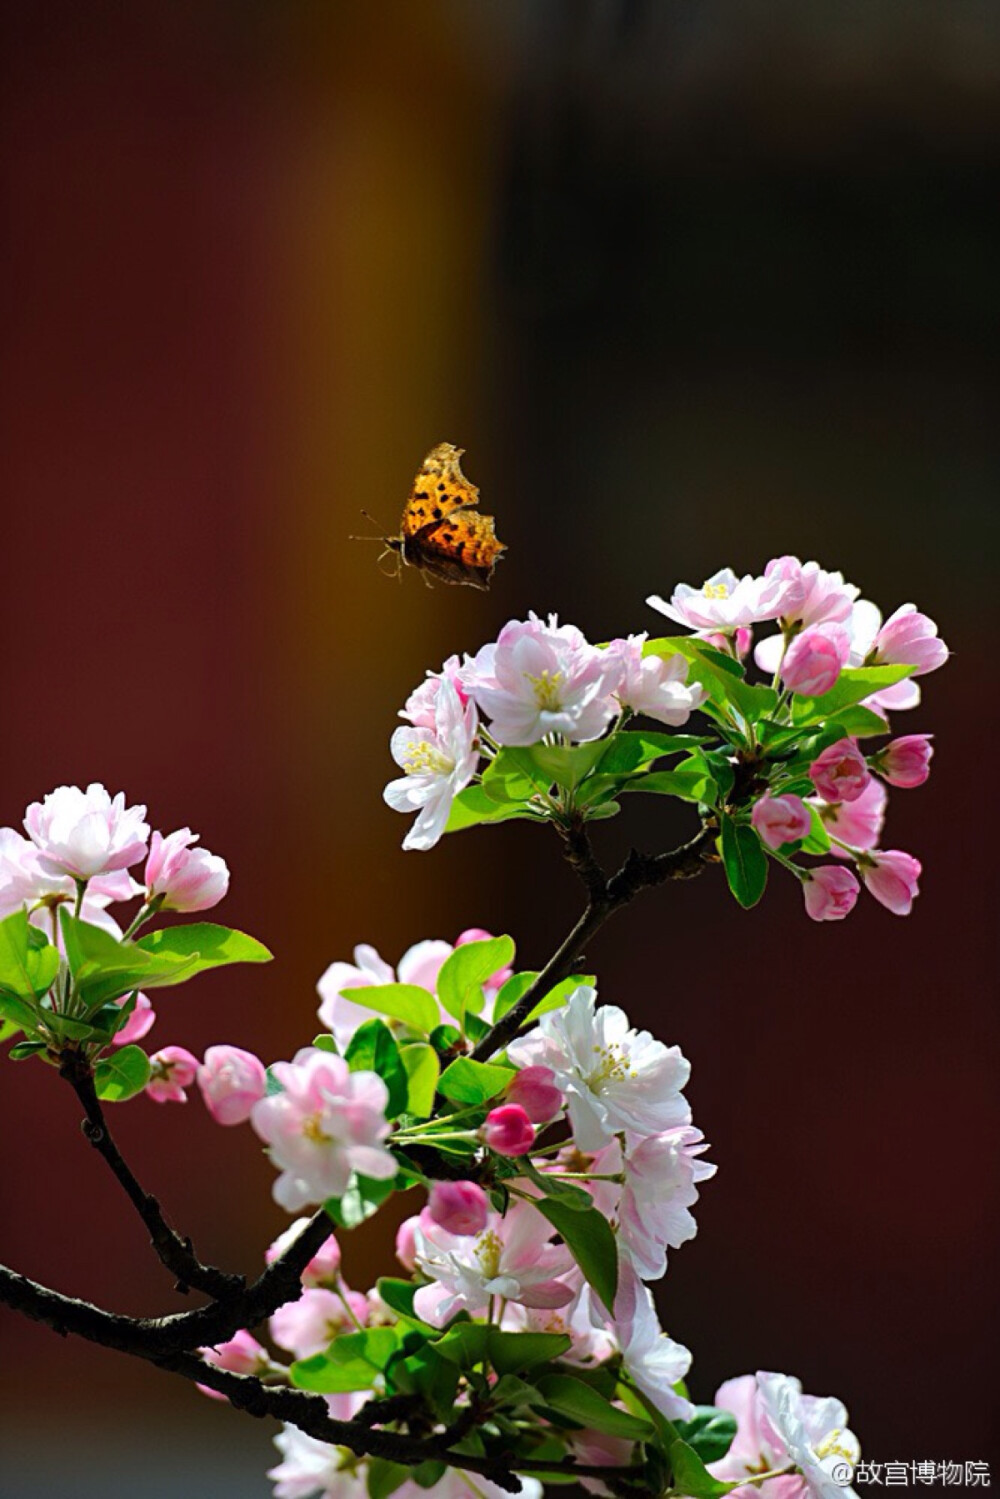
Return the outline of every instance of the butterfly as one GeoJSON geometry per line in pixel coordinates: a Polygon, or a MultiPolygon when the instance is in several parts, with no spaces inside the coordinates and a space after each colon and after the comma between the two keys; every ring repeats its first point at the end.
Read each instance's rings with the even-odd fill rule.
{"type": "Polygon", "coordinates": [[[416,475],[402,515],[399,536],[381,538],[389,552],[398,555],[403,565],[412,565],[423,573],[427,582],[431,576],[450,583],[488,589],[497,560],[506,549],[494,533],[494,518],[477,511],[479,489],[466,479],[459,464],[464,450],[443,442],[429,451],[416,475]]]}

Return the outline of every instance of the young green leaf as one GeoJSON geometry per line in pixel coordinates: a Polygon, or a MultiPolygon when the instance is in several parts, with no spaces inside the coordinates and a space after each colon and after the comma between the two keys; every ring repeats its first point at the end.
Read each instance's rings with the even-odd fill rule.
{"type": "Polygon", "coordinates": [[[606,742],[606,747],[598,766],[601,775],[615,776],[643,771],[657,760],[666,756],[688,752],[709,741],[701,736],[625,730],[614,734],[606,742]]]}
{"type": "Polygon", "coordinates": [[[736,1435],[737,1425],[736,1419],[730,1412],[711,1406],[695,1406],[695,1416],[688,1421],[676,1423],[677,1434],[697,1455],[706,1464],[721,1460],[728,1452],[736,1435]]]}
{"type": "Polygon", "coordinates": [[[674,1489],[689,1499],[719,1499],[733,1490],[737,1483],[724,1482],[715,1478],[707,1471],[704,1461],[690,1445],[678,1436],[669,1445],[668,1454],[672,1472],[674,1489]]]}
{"type": "Polygon", "coordinates": [[[455,948],[442,965],[437,978],[437,993],[441,1006],[462,1025],[467,1009],[477,1014],[483,1009],[483,986],[491,976],[512,963],[515,951],[514,940],[507,936],[498,937],[469,942],[455,948]]]}
{"type": "Polygon", "coordinates": [[[762,897],[767,883],[768,861],[756,831],[750,826],[736,824],[730,817],[723,817],[721,833],[721,853],[730,889],[740,905],[746,909],[755,905],[762,897]]]}
{"type": "Polygon", "coordinates": [[[587,1212],[577,1211],[550,1197],[539,1199],[535,1205],[562,1237],[590,1285],[595,1289],[607,1309],[613,1309],[617,1289],[618,1273],[617,1249],[614,1235],[605,1217],[592,1207],[587,1212]]]}
{"type": "Polygon", "coordinates": [[[342,996],[357,1004],[401,1022],[413,1030],[424,1033],[430,1032],[438,1025],[440,1018],[439,1008],[432,995],[425,988],[410,984],[394,983],[385,985],[364,986],[343,990],[342,996]]]}
{"type": "Polygon", "coordinates": [[[353,1229],[375,1213],[382,1204],[396,1189],[395,1179],[377,1180],[361,1176],[355,1173],[352,1177],[347,1190],[340,1199],[327,1199],[322,1206],[336,1226],[345,1229],[353,1229]]]}
{"type": "Polygon", "coordinates": [[[105,1057],[97,1063],[94,1074],[95,1091],[100,1099],[107,1102],[123,1102],[141,1092],[149,1080],[150,1068],[149,1058],[141,1048],[135,1045],[126,1045],[105,1057]]]}
{"type": "Polygon", "coordinates": [[[385,1082],[389,1095],[386,1110],[386,1118],[395,1118],[407,1108],[409,1079],[394,1037],[383,1021],[374,1018],[363,1023],[354,1034],[343,1056],[351,1072],[374,1071],[385,1082]]]}
{"type": "Polygon", "coordinates": [[[0,922],[0,990],[17,998],[30,1001],[43,996],[50,987],[58,971],[59,955],[56,948],[46,943],[44,936],[29,924],[26,912],[22,907],[0,922]]]}
{"type": "Polygon", "coordinates": [[[518,800],[499,802],[481,785],[469,785],[454,798],[445,831],[451,833],[481,824],[523,818],[538,820],[539,814],[528,809],[527,804],[518,800]]]}
{"type": "Polygon", "coordinates": [[[438,1091],[445,1097],[454,1102],[466,1105],[477,1105],[495,1097],[505,1089],[514,1077],[514,1069],[475,1061],[466,1057],[460,1057],[451,1063],[442,1074],[438,1086],[438,1091]]]}
{"type": "Polygon", "coordinates": [[[911,676],[915,668],[907,665],[844,668],[830,692],[814,698],[797,697],[793,700],[792,722],[801,727],[822,722],[861,702],[865,698],[911,676]]]}
{"type": "Polygon", "coordinates": [[[368,1499],[389,1499],[411,1476],[410,1468],[381,1457],[369,1458],[367,1465],[367,1489],[368,1499]]]}
{"type": "Polygon", "coordinates": [[[434,1048],[426,1043],[412,1043],[400,1047],[400,1057],[408,1078],[408,1096],[406,1106],[407,1112],[418,1118],[428,1118],[433,1110],[434,1098],[440,1072],[440,1063],[434,1048]]]}
{"type": "Polygon", "coordinates": [[[213,968],[240,963],[261,963],[271,961],[273,955],[262,943],[242,932],[214,923],[199,922],[170,927],[152,932],[136,941],[135,947],[155,956],[194,960],[192,967],[185,973],[185,977],[213,968]]]}
{"type": "Polygon", "coordinates": [[[584,1427],[611,1435],[639,1441],[649,1440],[655,1432],[652,1423],[641,1419],[615,1406],[584,1381],[569,1375],[551,1374],[538,1379],[537,1386],[547,1405],[584,1427]]]}

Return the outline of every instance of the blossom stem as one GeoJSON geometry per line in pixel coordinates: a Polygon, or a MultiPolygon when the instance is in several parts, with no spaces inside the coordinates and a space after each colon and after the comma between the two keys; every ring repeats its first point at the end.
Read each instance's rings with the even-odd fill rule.
{"type": "Polygon", "coordinates": [[[79,919],[86,890],[89,880],[75,878],[76,894],[73,914],[75,919],[79,919]]]}
{"type": "Polygon", "coordinates": [[[140,929],[140,928],[158,912],[162,905],[165,897],[160,894],[149,899],[140,909],[123,935],[122,941],[131,939],[140,929]]]}

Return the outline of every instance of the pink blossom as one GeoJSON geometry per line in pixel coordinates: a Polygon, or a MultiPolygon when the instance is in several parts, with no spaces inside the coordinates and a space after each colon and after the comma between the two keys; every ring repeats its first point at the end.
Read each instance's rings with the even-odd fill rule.
{"type": "Polygon", "coordinates": [[[930,735],[918,734],[895,738],[874,757],[874,769],[891,785],[898,788],[913,788],[924,783],[929,778],[929,766],[933,751],[930,735]]]}
{"type": "Polygon", "coordinates": [[[859,871],[868,891],[893,914],[908,915],[919,890],[918,882],[922,871],[921,863],[913,856],[898,850],[879,851],[864,854],[858,862],[859,871]]]}
{"type": "Polygon", "coordinates": [[[327,968],[317,986],[322,1001],[318,1009],[319,1018],[333,1035],[340,1050],[345,1050],[359,1025],[372,1018],[372,1011],[343,996],[343,990],[390,984],[397,981],[422,987],[434,994],[439,970],[453,950],[452,944],[439,939],[428,939],[412,945],[399,960],[398,975],[371,945],[361,944],[354,948],[354,964],[336,961],[327,968]]]}
{"type": "Polygon", "coordinates": [[[823,695],[833,687],[849,657],[850,645],[849,635],[841,626],[831,623],[813,627],[794,637],[781,663],[781,679],[785,688],[802,696],[815,697],[823,695]]]}
{"type": "MultiPolygon", "coordinates": [[[[117,1046],[135,1043],[144,1037],[155,1023],[156,1015],[151,1003],[146,995],[138,993],[135,1000],[135,1006],[126,1022],[112,1037],[112,1043],[117,1046]]],[[[128,996],[123,996],[116,1002],[121,1009],[128,1001],[128,996]]]]}
{"type": "Polygon", "coordinates": [[[843,1495],[857,1499],[855,1490],[842,1481],[850,1475],[861,1454],[857,1439],[847,1427],[847,1413],[843,1403],[834,1397],[804,1396],[800,1380],[781,1374],[758,1371],[756,1377],[759,1419],[775,1437],[786,1455],[785,1460],[796,1467],[802,1475],[806,1493],[817,1499],[839,1499],[843,1495]]]}
{"type": "Polygon", "coordinates": [[[620,1261],[618,1284],[611,1329],[621,1350],[623,1366],[633,1382],[659,1411],[670,1420],[687,1420],[694,1414],[694,1406],[674,1388],[687,1375],[691,1362],[691,1352],[662,1332],[650,1291],[641,1282],[629,1259],[625,1257],[620,1261]]]}
{"type": "MultiPolygon", "coordinates": [[[[268,1471],[267,1476],[275,1481],[272,1499],[368,1499],[368,1487],[364,1468],[344,1448],[324,1442],[290,1425],[286,1425],[273,1439],[282,1456],[282,1461],[268,1471]]],[[[332,1417],[342,1420],[350,1420],[368,1397],[365,1392],[326,1397],[332,1417]]]]}
{"type": "MultiPolygon", "coordinates": [[[[884,785],[873,776],[860,796],[849,802],[827,803],[818,799],[809,799],[816,808],[830,836],[855,849],[866,850],[877,846],[883,825],[887,800],[887,793],[884,785]]],[[[834,844],[830,852],[837,858],[851,857],[834,844]]]]}
{"type": "Polygon", "coordinates": [[[624,1183],[619,1192],[611,1183],[594,1184],[595,1205],[606,1216],[617,1215],[620,1244],[643,1280],[658,1280],[666,1271],[668,1248],[678,1248],[695,1236],[698,1227],[690,1210],[698,1200],[698,1184],[714,1176],[717,1167],[698,1158],[710,1147],[699,1129],[685,1126],[637,1141],[630,1140],[624,1153],[617,1141],[595,1156],[591,1169],[599,1175],[624,1174],[624,1183]]]}
{"type": "Polygon", "coordinates": [[[195,1082],[199,1065],[198,1059],[185,1049],[178,1046],[167,1046],[150,1056],[150,1077],[145,1087],[146,1094],[156,1102],[187,1102],[186,1089],[195,1082]]]}
{"type": "Polygon", "coordinates": [[[161,897],[161,909],[188,912],[205,910],[219,903],[227,892],[230,878],[228,868],[223,858],[192,846],[199,837],[188,828],[180,828],[165,837],[157,831],[153,833],[145,869],[145,881],[149,898],[161,897]]]}
{"type": "Polygon", "coordinates": [[[555,1074],[551,1068],[541,1065],[525,1066],[516,1073],[505,1094],[508,1103],[520,1105],[534,1125],[548,1123],[560,1114],[565,1104],[565,1099],[555,1080],[555,1074]]]}
{"type": "Polygon", "coordinates": [[[490,1210],[488,1197],[479,1185],[470,1181],[439,1181],[434,1183],[430,1193],[427,1210],[432,1221],[455,1236],[477,1235],[485,1230],[490,1210]]]}
{"type": "Polygon", "coordinates": [[[396,1257],[407,1271],[412,1274],[416,1267],[416,1233],[421,1221],[420,1215],[413,1215],[405,1220],[398,1229],[395,1242],[395,1249],[396,1257]]]}
{"type": "Polygon", "coordinates": [[[559,626],[555,615],[546,624],[532,613],[527,621],[511,621],[500,632],[492,658],[492,677],[488,680],[474,673],[467,680],[480,709],[491,718],[490,732],[497,741],[506,745],[533,745],[552,732],[578,743],[598,738],[618,710],[614,695],[622,679],[622,663],[608,652],[593,648],[574,625],[559,626]]]}
{"type": "Polygon", "coordinates": [[[365,1325],[368,1310],[366,1296],[344,1288],[343,1292],[325,1288],[307,1288],[298,1299],[284,1304],[273,1313],[268,1324],[274,1342],[298,1359],[304,1359],[324,1351],[339,1334],[365,1325]]]}
{"type": "Polygon", "coordinates": [[[591,1289],[578,1272],[573,1269],[563,1277],[565,1283],[576,1286],[571,1302],[559,1307],[531,1307],[509,1303],[504,1312],[503,1323],[505,1329],[534,1331],[569,1336],[573,1345],[560,1359],[566,1363],[589,1367],[604,1362],[617,1351],[617,1345],[608,1328],[596,1325],[603,1319],[594,1316],[591,1289]]]}
{"type": "Polygon", "coordinates": [[[827,747],[810,765],[808,774],[820,796],[827,802],[850,802],[859,798],[869,784],[871,779],[866,760],[854,739],[845,738],[827,747]]]}
{"type": "Polygon", "coordinates": [[[770,560],[763,575],[770,581],[780,580],[782,586],[780,616],[784,625],[798,624],[805,628],[827,622],[841,623],[849,619],[860,589],[845,582],[841,572],[826,572],[815,560],[802,564],[795,556],[785,556],[770,560]]]}
{"type": "Polygon", "coordinates": [[[409,720],[415,726],[433,730],[435,726],[436,704],[441,681],[445,678],[452,683],[463,703],[469,699],[463,685],[459,657],[453,654],[444,664],[440,672],[427,672],[425,679],[409,696],[399,716],[409,720]]]}
{"type": "Polygon", "coordinates": [[[772,849],[779,849],[785,844],[807,838],[812,826],[809,809],[801,799],[794,795],[766,795],[754,805],[751,819],[753,826],[764,843],[772,849]]]}
{"type": "Polygon", "coordinates": [[[344,1059],[318,1049],[300,1049],[291,1063],[276,1063],[270,1071],[284,1091],[257,1101],[250,1118],[255,1131],[271,1148],[272,1160],[283,1169],[272,1190],[276,1201],[290,1213],[344,1194],[354,1171],[377,1180],[390,1180],[397,1172],[397,1163],[383,1146],[391,1128],[385,1117],[388,1095],[385,1083],[373,1071],[350,1072],[344,1059]]]}
{"type": "Polygon", "coordinates": [[[220,1045],[206,1049],[203,1063],[198,1072],[197,1080],[205,1105],[216,1122],[221,1125],[236,1125],[247,1121],[256,1102],[266,1096],[267,1078],[264,1064],[253,1054],[234,1046],[220,1045]]]}
{"type": "MultiPolygon", "coordinates": [[[[31,922],[52,934],[52,913],[62,904],[76,901],[77,886],[70,874],[49,872],[43,866],[42,857],[36,845],[12,828],[0,828],[0,919],[27,905],[31,922]]],[[[88,883],[81,911],[82,919],[120,935],[120,927],[104,912],[109,903],[129,901],[143,890],[123,868],[95,878],[88,883]]]]}
{"type": "Polygon", "coordinates": [[[681,625],[698,632],[721,632],[727,635],[758,622],[776,618],[781,609],[784,587],[782,579],[746,576],[740,580],[729,567],[718,571],[698,589],[684,583],[677,585],[669,601],[657,595],[647,597],[647,604],[681,625]]]}
{"type": "Polygon", "coordinates": [[[25,831],[39,850],[41,866],[47,873],[68,875],[82,880],[128,868],[144,856],[149,835],[145,806],[126,807],[124,793],[120,792],[112,799],[101,783],[90,783],[85,791],[77,787],[61,786],[27,808],[24,821],[25,831]]]}
{"type": "MultiPolygon", "coordinates": [[[[721,1482],[737,1482],[757,1474],[786,1466],[789,1460],[786,1447],[779,1434],[772,1426],[760,1402],[756,1378],[750,1374],[727,1380],[714,1395],[713,1405],[737,1418],[737,1429],[732,1444],[724,1457],[708,1464],[709,1472],[721,1482]]],[[[761,1488],[766,1497],[771,1480],[761,1488]]],[[[756,1487],[747,1491],[748,1495],[755,1492],[756,1487]]]]}
{"type": "Polygon", "coordinates": [[[692,711],[701,706],[706,696],[705,689],[698,685],[686,686],[689,664],[681,654],[666,657],[655,655],[643,656],[643,648],[649,634],[645,633],[611,641],[606,651],[622,663],[623,673],[616,695],[621,706],[673,727],[684,725],[692,711]]]}
{"type": "MultiPolygon", "coordinates": [[[[198,1350],[205,1363],[233,1373],[258,1377],[269,1371],[272,1366],[268,1353],[246,1330],[236,1332],[232,1339],[211,1347],[203,1347],[198,1350]]],[[[219,1400],[228,1399],[223,1393],[203,1384],[197,1384],[196,1388],[208,1397],[219,1400]]]]}
{"type": "MultiPolygon", "coordinates": [[[[325,1285],[335,1280],[339,1270],[341,1259],[340,1247],[335,1236],[331,1233],[301,1273],[300,1277],[303,1287],[313,1287],[325,1285]]],[[[266,1252],[266,1263],[270,1264],[288,1250],[311,1221],[304,1217],[296,1220],[276,1238],[266,1252]]]]}
{"type": "Polygon", "coordinates": [[[841,866],[825,865],[809,870],[803,884],[803,892],[807,914],[815,921],[842,920],[853,910],[860,888],[857,880],[851,871],[841,866]]]}
{"type": "Polygon", "coordinates": [[[552,1228],[536,1209],[526,1202],[517,1202],[502,1216],[491,1212],[485,1230],[474,1238],[452,1235],[422,1213],[415,1231],[417,1268],[432,1282],[419,1288],[413,1301],[417,1316],[436,1327],[442,1326],[462,1308],[474,1316],[485,1313],[493,1296],[532,1307],[560,1307],[573,1300],[574,1290],[560,1279],[575,1267],[569,1249],[551,1244],[552,1228]]]}
{"type": "Polygon", "coordinates": [[[889,617],[875,636],[872,649],[873,657],[877,664],[906,664],[915,667],[914,675],[923,675],[942,667],[950,654],[944,642],[938,638],[938,626],[929,617],[917,611],[915,605],[909,603],[901,606],[889,617]]]}
{"type": "Polygon", "coordinates": [[[386,784],[383,795],[388,805],[399,812],[417,812],[417,818],[403,841],[404,849],[428,850],[437,843],[445,830],[454,797],[471,781],[478,763],[478,723],[475,705],[462,700],[452,682],[443,677],[434,701],[434,723],[432,727],[400,727],[393,732],[390,745],[392,756],[406,774],[386,784]]]}
{"type": "Polygon", "coordinates": [[[526,1154],[534,1143],[535,1129],[525,1109],[517,1103],[508,1103],[495,1108],[488,1114],[481,1131],[482,1137],[486,1145],[498,1154],[515,1157],[526,1154]]]}

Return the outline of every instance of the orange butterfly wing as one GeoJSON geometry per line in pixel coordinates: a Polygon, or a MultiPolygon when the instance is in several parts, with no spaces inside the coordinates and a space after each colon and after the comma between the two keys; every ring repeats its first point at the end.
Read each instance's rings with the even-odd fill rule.
{"type": "Polygon", "coordinates": [[[495,536],[493,518],[476,511],[480,491],[465,478],[460,466],[462,450],[444,442],[430,451],[416,476],[400,523],[403,560],[444,581],[487,589],[495,564],[506,547],[495,536]]]}

